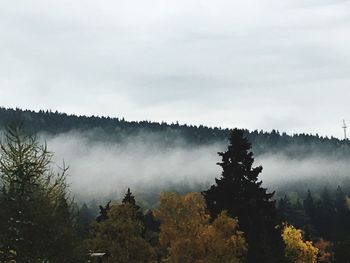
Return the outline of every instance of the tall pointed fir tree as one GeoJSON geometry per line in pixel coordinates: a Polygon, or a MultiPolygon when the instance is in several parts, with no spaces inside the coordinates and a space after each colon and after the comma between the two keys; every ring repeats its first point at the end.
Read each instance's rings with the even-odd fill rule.
{"type": "Polygon", "coordinates": [[[276,228],[278,223],[275,203],[272,199],[274,193],[267,193],[267,190],[261,186],[262,182],[257,179],[262,170],[262,166],[252,167],[254,160],[251,150],[251,145],[244,136],[242,131],[238,129],[233,129],[229,139],[229,144],[227,151],[218,153],[222,158],[222,162],[217,164],[222,167],[221,179],[215,178],[216,184],[212,185],[208,190],[202,193],[206,201],[208,210],[213,218],[216,218],[221,212],[226,210],[231,217],[238,217],[240,228],[245,234],[248,245],[248,249],[247,262],[261,263],[268,262],[284,262],[283,250],[283,246],[280,229],[276,228]]]}

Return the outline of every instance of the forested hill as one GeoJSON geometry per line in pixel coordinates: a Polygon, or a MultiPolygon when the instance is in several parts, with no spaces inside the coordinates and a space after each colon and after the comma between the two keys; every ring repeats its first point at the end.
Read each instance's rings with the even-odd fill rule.
{"type": "MultiPolygon", "coordinates": [[[[28,110],[15,109],[0,107],[0,127],[3,128],[7,125],[13,123],[21,123],[26,131],[32,133],[39,133],[43,132],[54,135],[71,131],[88,132],[92,140],[109,140],[118,142],[133,136],[143,136],[146,138],[161,140],[165,145],[171,146],[175,143],[182,143],[187,146],[192,146],[216,143],[221,143],[226,144],[229,132],[229,129],[213,128],[204,126],[182,125],[175,123],[170,124],[146,121],[135,122],[117,118],[105,117],[66,115],[68,114],[49,111],[42,111],[37,112],[28,110]],[[155,135],[149,137],[146,135],[155,135]]],[[[258,155],[266,153],[285,154],[291,157],[303,158],[307,155],[320,155],[349,158],[350,156],[350,140],[340,140],[336,138],[321,137],[317,135],[301,134],[295,134],[291,136],[274,130],[270,132],[260,131],[251,131],[245,130],[246,135],[252,144],[255,155],[258,155]]]]}

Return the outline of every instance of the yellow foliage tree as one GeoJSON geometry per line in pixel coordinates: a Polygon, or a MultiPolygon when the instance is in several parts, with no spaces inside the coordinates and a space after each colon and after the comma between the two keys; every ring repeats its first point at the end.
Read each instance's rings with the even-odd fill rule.
{"type": "Polygon", "coordinates": [[[303,232],[295,227],[286,224],[283,229],[282,233],[282,237],[285,244],[285,254],[288,261],[292,263],[316,263],[317,259],[318,249],[313,245],[311,241],[303,241],[303,232]]]}
{"type": "Polygon", "coordinates": [[[155,216],[161,221],[160,232],[160,243],[163,248],[167,250],[167,262],[196,263],[209,263],[221,262],[234,263],[243,262],[245,254],[247,250],[245,240],[242,232],[238,230],[238,220],[228,217],[226,213],[221,213],[214,222],[210,224],[210,217],[206,209],[204,200],[201,194],[197,193],[190,193],[184,196],[180,196],[175,193],[161,193],[160,202],[160,208],[155,211],[155,216]]]}
{"type": "Polygon", "coordinates": [[[108,218],[100,222],[93,222],[90,229],[90,237],[87,241],[89,249],[96,252],[102,252],[109,251],[111,255],[110,263],[143,263],[156,262],[155,253],[153,249],[142,236],[142,232],[144,227],[141,221],[137,217],[135,206],[131,204],[113,204],[108,212],[108,218]]]}

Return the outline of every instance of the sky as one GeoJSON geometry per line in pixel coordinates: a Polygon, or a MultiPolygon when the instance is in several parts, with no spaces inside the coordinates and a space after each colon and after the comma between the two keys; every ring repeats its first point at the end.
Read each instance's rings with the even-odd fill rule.
{"type": "Polygon", "coordinates": [[[126,0],[80,0],[70,1],[34,0],[28,1],[0,0],[0,105],[34,110],[49,109],[82,115],[101,115],[117,117],[124,117],[128,120],[145,120],[175,122],[214,126],[269,130],[276,129],[289,133],[302,132],[331,136],[342,137],[342,119],[350,120],[349,102],[350,92],[350,0],[244,0],[231,1],[221,0],[150,0],[146,1],[126,0]]]}

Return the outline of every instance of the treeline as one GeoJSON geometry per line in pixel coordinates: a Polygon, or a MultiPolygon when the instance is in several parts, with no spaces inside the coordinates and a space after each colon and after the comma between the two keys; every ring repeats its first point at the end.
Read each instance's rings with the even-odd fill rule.
{"type": "MultiPolygon", "coordinates": [[[[5,127],[9,124],[15,122],[22,123],[27,132],[34,133],[45,132],[51,134],[56,134],[68,132],[73,130],[85,132],[90,131],[91,140],[107,140],[119,142],[134,136],[154,134],[158,134],[157,141],[161,138],[161,142],[170,147],[180,141],[184,141],[184,145],[200,145],[214,143],[220,143],[225,144],[230,132],[229,129],[213,128],[201,125],[197,126],[176,123],[168,124],[164,122],[160,123],[147,121],[127,121],[123,118],[100,117],[94,116],[83,116],[69,115],[62,113],[42,110],[38,112],[27,110],[5,108],[0,107],[0,127],[5,127]]],[[[342,140],[332,137],[322,137],[317,135],[303,134],[288,135],[274,130],[270,132],[260,131],[254,131],[242,130],[252,144],[253,149],[256,155],[260,155],[265,153],[284,154],[290,157],[297,158],[302,158],[312,155],[323,155],[327,157],[333,156],[337,157],[346,158],[350,156],[350,140],[342,140]]]]}
{"type": "Polygon", "coordinates": [[[278,201],[277,205],[279,214],[283,221],[287,221],[295,226],[304,230],[307,238],[316,242],[320,245],[324,247],[325,253],[323,262],[334,262],[335,257],[338,262],[349,262],[350,258],[350,220],[349,199],[340,186],[332,191],[325,187],[322,192],[313,194],[309,189],[304,199],[292,197],[286,195],[278,201]]]}
{"type": "Polygon", "coordinates": [[[213,185],[203,192],[181,195],[174,193],[161,193],[159,206],[152,210],[142,211],[129,188],[121,202],[110,202],[99,207],[99,215],[93,216],[86,205],[79,210],[70,195],[67,186],[64,165],[61,172],[56,173],[51,170],[51,153],[33,137],[25,135],[16,126],[8,129],[0,145],[0,228],[0,262],[8,263],[31,262],[81,262],[108,257],[111,263],[128,262],[150,262],[207,263],[218,262],[279,263],[348,262],[349,238],[349,208],[346,195],[338,188],[334,195],[325,190],[320,199],[313,197],[310,191],[304,200],[298,200],[294,203],[286,196],[276,204],[273,193],[262,187],[262,182],[257,179],[262,170],[262,166],[254,167],[254,159],[250,143],[245,137],[243,131],[235,129],[230,133],[227,150],[219,153],[222,160],[219,164],[223,171],[213,185]]]}

